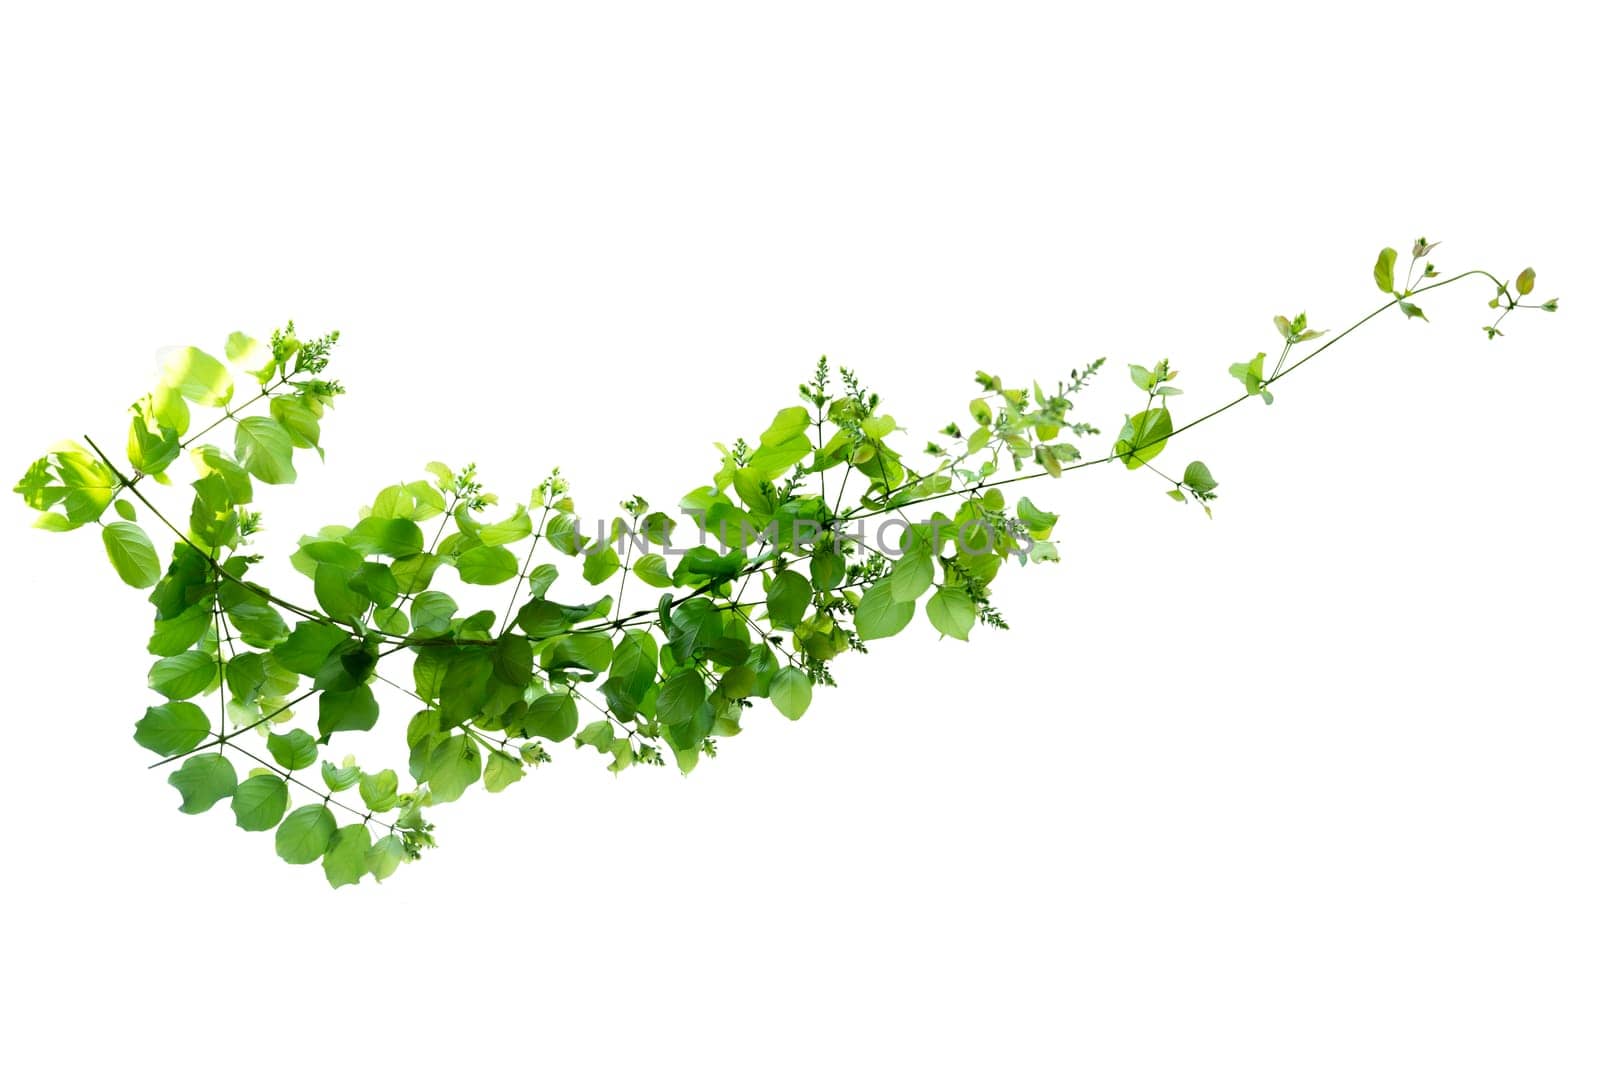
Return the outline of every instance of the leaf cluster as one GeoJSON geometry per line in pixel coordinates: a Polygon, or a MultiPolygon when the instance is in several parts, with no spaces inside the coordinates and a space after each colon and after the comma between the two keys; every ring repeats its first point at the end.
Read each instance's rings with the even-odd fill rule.
{"type": "MultiPolygon", "coordinates": [[[[340,523],[304,534],[287,560],[302,584],[292,592],[268,587],[252,541],[264,527],[257,496],[292,482],[307,454],[323,455],[323,421],[344,389],[325,375],[339,334],[303,341],[290,323],[264,343],[235,332],[218,358],[192,346],[169,352],[154,390],[133,402],[124,455],[115,459],[91,439],[58,445],[31,465],[15,488],[48,531],[97,526],[112,571],[151,602],[148,687],[160,698],[135,723],[133,740],[159,758],[186,814],[226,804],[242,831],[273,833],[275,852],[288,864],[319,864],[332,886],[384,879],[434,845],[434,810],[475,790],[503,792],[565,748],[616,773],[670,764],[689,773],[767,704],[789,721],[806,715],[818,688],[834,685],[834,660],[906,631],[919,617],[938,637],[967,642],[979,627],[1006,628],[992,591],[1005,569],[1059,561],[1058,516],[1014,487],[1101,464],[1156,474],[1172,498],[1212,511],[1219,483],[1203,461],[1190,460],[1176,478],[1155,468],[1175,436],[1252,396],[1271,404],[1275,382],[1357,328],[1324,339],[1303,313],[1273,318],[1282,353],[1270,372],[1266,352],[1230,367],[1245,394],[1187,423],[1175,422],[1178,372],[1166,358],[1127,367],[1138,397],[1109,448],[1084,456],[1098,432],[1075,407],[1107,360],[1095,359],[1051,386],[980,372],[961,416],[919,447],[878,393],[825,359],[753,440],[718,446],[719,462],[668,508],[634,494],[609,518],[586,523],[558,469],[526,494],[503,497],[480,482],[475,465],[430,464],[419,476],[387,484],[340,523]],[[382,728],[396,739],[395,766],[367,766],[333,753],[343,735],[382,728]],[[177,499],[158,510],[156,488],[177,499]],[[1322,342],[1292,364],[1291,351],[1322,342]]],[[[1394,249],[1383,249],[1373,275],[1389,307],[1423,320],[1414,297],[1472,275],[1491,279],[1500,316],[1530,304],[1532,269],[1505,283],[1479,270],[1440,280],[1421,239],[1401,280],[1394,249]]]]}

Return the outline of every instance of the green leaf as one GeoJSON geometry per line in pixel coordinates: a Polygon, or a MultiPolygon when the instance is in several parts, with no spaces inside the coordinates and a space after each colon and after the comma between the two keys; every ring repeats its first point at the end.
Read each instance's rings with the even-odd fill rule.
{"type": "Polygon", "coordinates": [[[379,706],[370,686],[366,684],[360,684],[353,688],[341,691],[323,691],[319,697],[319,709],[318,728],[323,739],[337,731],[368,731],[376,724],[379,714],[379,706]]]}
{"type": "Polygon", "coordinates": [[[163,368],[162,385],[175,390],[190,401],[210,406],[225,406],[233,396],[233,384],[227,368],[213,357],[194,347],[186,347],[169,352],[163,368]]]}
{"type": "Polygon", "coordinates": [[[656,698],[656,714],[658,719],[667,725],[680,724],[691,721],[706,701],[707,695],[705,684],[699,674],[693,671],[685,671],[672,676],[661,685],[656,698]]]}
{"type": "Polygon", "coordinates": [[[1519,295],[1530,295],[1534,288],[1536,275],[1534,269],[1530,267],[1520,272],[1515,282],[1515,286],[1519,295]]]}
{"type": "Polygon", "coordinates": [[[803,619],[811,604],[812,590],[810,582],[793,570],[785,570],[774,577],[767,595],[768,616],[773,626],[779,629],[793,629],[803,619]]]}
{"type": "MultiPolygon", "coordinates": [[[[351,764],[336,766],[330,761],[323,759],[320,769],[322,780],[330,792],[338,792],[347,790],[357,784],[362,775],[358,766],[351,764]]],[[[347,763],[352,760],[347,758],[347,763]]]]}
{"type": "Polygon", "coordinates": [[[910,621],[915,612],[915,603],[901,602],[894,598],[890,581],[880,579],[864,594],[855,614],[857,633],[863,641],[890,637],[902,631],[910,621]]]}
{"type": "Polygon", "coordinates": [[[567,606],[536,596],[520,609],[516,618],[517,625],[533,638],[540,639],[565,633],[573,626],[585,621],[604,616],[610,609],[613,601],[611,597],[606,597],[594,603],[567,606]]]}
{"type": "Polygon", "coordinates": [[[770,426],[760,437],[760,445],[776,445],[797,437],[804,437],[811,429],[811,412],[807,407],[795,406],[778,411],[770,426]]]}
{"type": "Polygon", "coordinates": [[[416,554],[423,550],[423,533],[415,522],[405,518],[389,518],[369,517],[362,520],[344,537],[345,541],[364,555],[376,554],[399,558],[416,554]]]}
{"type": "Polygon", "coordinates": [[[321,858],[327,850],[336,830],[336,821],[326,806],[319,804],[307,804],[296,809],[278,826],[275,838],[276,853],[287,863],[297,865],[311,864],[321,858]]]}
{"type": "Polygon", "coordinates": [[[427,591],[417,596],[411,606],[411,624],[416,636],[431,636],[447,632],[459,605],[447,594],[436,591],[427,591]]]}
{"type": "Polygon", "coordinates": [[[264,385],[269,380],[275,368],[275,360],[269,345],[265,345],[241,332],[230,333],[225,346],[225,354],[230,363],[236,364],[237,368],[249,373],[264,385]]]}
{"type": "Polygon", "coordinates": [[[963,589],[946,585],[941,587],[929,600],[926,607],[927,615],[938,632],[965,642],[976,621],[976,609],[971,599],[963,589]]]}
{"type": "Polygon", "coordinates": [[[804,714],[810,704],[812,696],[812,683],[802,670],[788,665],[780,670],[772,678],[769,689],[769,697],[777,709],[788,719],[797,720],[804,714]]]}
{"type": "Polygon", "coordinates": [[[1050,536],[1059,517],[1057,514],[1039,509],[1028,497],[1020,497],[1016,506],[1017,518],[1021,520],[1031,536],[1035,538],[1046,538],[1050,536]]]}
{"type": "Polygon", "coordinates": [[[1408,319],[1418,319],[1427,320],[1425,315],[1421,308],[1411,303],[1404,301],[1398,303],[1399,308],[1408,319]]]}
{"type": "Polygon", "coordinates": [[[671,587],[673,583],[664,556],[652,553],[636,558],[632,564],[632,571],[636,577],[648,586],[659,588],[671,587]]]}
{"type": "Polygon", "coordinates": [[[844,575],[846,566],[843,557],[829,545],[821,545],[811,554],[810,569],[813,586],[819,591],[828,592],[838,587],[844,575]]]}
{"type": "Polygon", "coordinates": [[[620,566],[620,561],[614,548],[608,546],[600,550],[592,551],[586,554],[582,568],[582,575],[587,582],[593,585],[602,583],[616,573],[620,566]]]}
{"type": "Polygon", "coordinates": [[[1265,392],[1263,379],[1265,353],[1258,353],[1256,357],[1247,363],[1235,363],[1230,366],[1229,373],[1243,383],[1248,395],[1254,396],[1259,394],[1268,397],[1266,401],[1270,403],[1270,394],[1265,392]]]}
{"type": "Polygon", "coordinates": [[[578,714],[575,702],[571,694],[563,691],[545,695],[535,700],[523,720],[523,730],[528,737],[538,736],[557,742],[563,742],[574,734],[577,728],[578,714]]]}
{"type": "Polygon", "coordinates": [[[283,779],[268,771],[249,777],[239,784],[233,795],[231,806],[239,828],[248,831],[263,831],[276,827],[282,819],[288,804],[288,789],[283,779]]]}
{"type": "Polygon", "coordinates": [[[880,441],[895,429],[896,425],[894,418],[888,415],[880,415],[861,420],[861,429],[868,438],[875,441],[880,441]]]}
{"type": "Polygon", "coordinates": [[[581,549],[587,538],[582,536],[578,531],[576,519],[569,513],[555,513],[550,517],[545,529],[545,539],[554,548],[566,556],[575,556],[581,549]]]}
{"type": "Polygon", "coordinates": [[[396,581],[399,592],[410,595],[422,592],[428,587],[440,563],[437,555],[422,553],[395,560],[390,568],[396,581]]]}
{"type": "Polygon", "coordinates": [[[398,835],[390,834],[375,842],[368,853],[368,868],[375,880],[381,882],[393,873],[406,858],[406,850],[403,842],[398,835]]]}
{"type": "Polygon", "coordinates": [[[485,703],[494,666],[489,655],[477,649],[468,649],[460,652],[447,652],[443,679],[439,686],[438,700],[448,728],[467,720],[477,713],[485,703]]]}
{"type": "Polygon", "coordinates": [[[541,667],[547,670],[571,670],[595,674],[605,670],[610,664],[613,651],[610,637],[603,632],[576,633],[545,647],[540,656],[541,667]]]}
{"type": "Polygon", "coordinates": [[[295,448],[318,449],[320,438],[320,415],[318,406],[313,406],[317,401],[301,396],[277,396],[270,399],[269,410],[271,417],[285,430],[295,448]]]}
{"type": "Polygon", "coordinates": [[[137,588],[146,588],[155,585],[162,575],[162,568],[156,552],[149,538],[139,526],[130,522],[120,521],[105,525],[102,530],[103,543],[112,564],[118,575],[125,583],[137,588]]]}
{"type": "Polygon", "coordinates": [[[428,758],[426,780],[435,801],[444,802],[456,801],[480,777],[482,769],[481,756],[477,743],[465,734],[458,733],[449,736],[434,748],[428,758]]]}
{"type": "Polygon", "coordinates": [[[748,467],[759,481],[775,481],[784,471],[809,455],[813,446],[807,435],[811,425],[811,413],[806,407],[791,407],[779,412],[772,424],[761,436],[761,444],[751,456],[748,467]]]}
{"type": "Polygon", "coordinates": [[[398,803],[398,776],[393,769],[385,769],[376,774],[362,774],[359,783],[359,793],[364,804],[373,812],[383,812],[391,809],[398,803]]]}
{"type": "Polygon", "coordinates": [[[299,623],[287,639],[273,647],[270,653],[284,667],[305,676],[315,676],[333,650],[348,638],[348,632],[322,622],[304,621],[299,623]]]}
{"type": "Polygon", "coordinates": [[[515,555],[508,549],[502,546],[478,546],[461,554],[457,560],[457,568],[462,582],[475,585],[492,585],[501,583],[516,576],[519,566],[515,555]]]}
{"type": "Polygon", "coordinates": [[[196,649],[161,659],[151,667],[148,677],[149,687],[173,700],[184,700],[206,691],[218,675],[218,664],[211,654],[196,649]]]}
{"type": "Polygon", "coordinates": [[[274,733],[269,735],[266,742],[270,753],[274,760],[286,769],[293,771],[308,768],[317,761],[317,744],[314,738],[302,729],[297,728],[285,733],[274,733]]]}
{"type": "Polygon", "coordinates": [[[288,626],[276,609],[266,603],[250,601],[243,601],[228,607],[227,618],[233,625],[239,638],[251,646],[260,648],[269,649],[284,641],[289,634],[288,626]]]}
{"type": "Polygon", "coordinates": [[[169,775],[168,782],[180,792],[182,802],[179,808],[183,813],[194,814],[208,810],[217,802],[232,795],[237,785],[237,778],[234,766],[221,754],[208,753],[193,756],[186,760],[178,770],[169,775]]]}
{"type": "Polygon", "coordinates": [[[314,593],[318,603],[330,617],[341,620],[350,621],[360,618],[372,603],[368,598],[351,587],[351,572],[331,563],[319,563],[316,569],[314,580],[314,593]]]}
{"type": "Polygon", "coordinates": [[[602,753],[607,753],[615,740],[615,732],[611,722],[604,720],[593,722],[578,732],[574,738],[576,746],[581,747],[586,745],[591,746],[602,753]]]}
{"type": "Polygon", "coordinates": [[[494,673],[502,681],[520,689],[527,686],[532,677],[533,652],[532,645],[526,637],[508,631],[498,639],[491,651],[494,673]]]}
{"type": "Polygon", "coordinates": [[[1386,247],[1381,251],[1374,268],[1374,279],[1381,292],[1393,294],[1394,290],[1394,268],[1398,253],[1395,249],[1386,247]]]}
{"type": "Polygon", "coordinates": [[[898,603],[913,603],[933,584],[934,570],[932,554],[928,548],[919,544],[896,561],[891,568],[888,581],[892,598],[898,603]]]}
{"type": "Polygon", "coordinates": [[[162,757],[184,754],[192,750],[210,735],[211,729],[207,714],[199,706],[186,702],[170,702],[154,707],[150,707],[136,725],[134,739],[140,745],[162,757]]]}
{"type": "Polygon", "coordinates": [[[293,443],[287,432],[275,421],[269,417],[254,416],[241,419],[238,423],[235,436],[236,456],[241,466],[259,481],[268,484],[292,484],[296,476],[292,461],[293,443]]]}
{"type": "Polygon", "coordinates": [[[491,793],[497,793],[524,777],[525,771],[519,759],[511,757],[500,751],[493,751],[489,756],[484,772],[484,788],[491,793]]]}
{"type": "Polygon", "coordinates": [[[531,535],[533,528],[531,520],[525,508],[518,505],[515,515],[499,522],[483,526],[478,531],[478,536],[481,543],[488,546],[495,546],[515,542],[531,535]]]}
{"type": "Polygon", "coordinates": [[[400,636],[406,635],[410,629],[410,624],[405,611],[396,607],[375,609],[372,619],[373,626],[384,633],[400,636]]]}
{"type": "Polygon", "coordinates": [[[1217,487],[1217,483],[1204,463],[1199,461],[1193,461],[1186,467],[1183,477],[1183,483],[1195,491],[1203,494],[1211,492],[1217,487]]]}
{"type": "MultiPolygon", "coordinates": [[[[168,467],[180,454],[180,439],[177,431],[156,421],[148,405],[142,402],[135,405],[130,425],[127,447],[129,461],[137,471],[149,475],[158,474],[168,467]]],[[[125,507],[125,501],[119,500],[125,507]]]]}
{"type": "Polygon", "coordinates": [[[1153,460],[1165,448],[1167,438],[1173,434],[1173,424],[1170,414],[1165,407],[1146,410],[1128,417],[1115,445],[1115,454],[1121,458],[1127,468],[1131,469],[1153,460]]]}

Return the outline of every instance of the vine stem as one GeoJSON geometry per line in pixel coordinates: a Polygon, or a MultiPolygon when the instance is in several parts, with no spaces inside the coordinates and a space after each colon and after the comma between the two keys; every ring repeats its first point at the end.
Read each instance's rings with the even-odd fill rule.
{"type": "MultiPolygon", "coordinates": [[[[128,489],[168,528],[183,542],[206,558],[217,573],[248,591],[300,616],[348,629],[353,627],[283,600],[227,572],[216,559],[198,549],[191,540],[165,517],[116,466],[92,439],[85,435],[85,440],[110,470],[120,484],[128,489]]],[[[1303,366],[1381,314],[1413,296],[1435,290],[1473,276],[1482,276],[1494,283],[1499,291],[1505,291],[1507,286],[1492,274],[1482,270],[1470,270],[1413,290],[1408,289],[1356,321],[1302,357],[1285,366],[1281,360],[1266,384],[1274,383],[1303,366]]],[[[1032,473],[996,480],[981,480],[965,488],[939,493],[900,503],[894,502],[894,494],[886,492],[879,500],[866,500],[835,520],[847,521],[856,517],[882,514],[892,510],[899,512],[902,505],[933,502],[943,499],[971,494],[984,488],[1029,481],[1050,475],[1048,471],[1037,471],[1032,473]]],[[[275,718],[317,692],[313,688],[290,700],[277,710],[242,728],[224,733],[188,752],[166,758],[152,764],[153,769],[214,746],[228,747],[234,738],[275,718]]],[[[742,577],[747,585],[752,575],[776,563],[776,559],[756,557],[748,566],[723,580],[711,581],[670,600],[669,607],[676,607],[742,577]]],[[[1199,426],[1253,397],[1247,392],[1147,443],[1161,443],[1199,426]]],[[[616,630],[627,627],[639,620],[657,613],[656,607],[621,616],[619,596],[618,615],[609,622],[599,625],[575,628],[572,632],[616,630]]],[[[1114,453],[1061,468],[1061,473],[1105,464],[1119,457],[1114,453]]],[[[423,642],[402,639],[380,653],[380,658],[409,647],[421,646],[423,642]]],[[[736,595],[731,607],[758,631],[763,631],[743,609],[742,595],[736,595]]],[[[547,504],[529,552],[529,561],[542,533],[550,508],[547,504]]],[[[570,684],[568,690],[610,717],[609,712],[570,684]]],[[[512,605],[527,573],[521,571],[512,595],[512,605]]],[[[244,753],[265,765],[269,764],[246,750],[244,753]]],[[[403,687],[380,676],[384,682],[403,687]]],[[[842,498],[844,484],[841,480],[840,493],[842,498]]],[[[313,792],[317,790],[297,781],[313,792]]],[[[214,424],[221,424],[230,414],[214,424]]]]}
{"type": "MultiPolygon", "coordinates": [[[[1484,270],[1470,270],[1395,297],[1346,328],[1303,357],[1291,363],[1262,384],[1272,384],[1310,361],[1382,313],[1396,306],[1405,298],[1446,286],[1472,276],[1484,276],[1503,288],[1502,282],[1484,270]]],[[[1052,475],[1047,471],[1035,472],[997,480],[987,480],[968,487],[919,498],[908,503],[925,503],[968,494],[974,490],[1029,481],[1052,475]]],[[[1144,447],[1162,443],[1198,426],[1254,397],[1246,393],[1189,422],[1147,442],[1144,447]]],[[[1121,457],[1114,453],[1062,467],[1061,473],[1103,465],[1121,457]]],[[[883,513],[888,507],[872,511],[866,503],[843,515],[843,520],[883,513]]],[[[892,496],[879,501],[887,502],[892,496]]]]}

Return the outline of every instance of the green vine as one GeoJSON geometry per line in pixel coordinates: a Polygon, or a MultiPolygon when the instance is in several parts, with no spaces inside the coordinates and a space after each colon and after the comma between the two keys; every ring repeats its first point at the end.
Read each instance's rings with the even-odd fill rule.
{"type": "Polygon", "coordinates": [[[1173,499],[1211,511],[1219,482],[1200,460],[1173,477],[1152,465],[1175,437],[1256,396],[1270,405],[1278,382],[1389,309],[1426,321],[1416,297],[1475,276],[1494,285],[1492,340],[1511,311],[1534,308],[1532,269],[1507,282],[1478,269],[1442,278],[1428,257],[1436,245],[1418,239],[1402,281],[1394,248],[1380,253],[1373,275],[1387,302],[1334,336],[1310,328],[1304,314],[1274,318],[1282,347],[1230,367],[1245,391],[1218,409],[1178,424],[1169,403],[1182,394],[1168,360],[1128,369],[1142,400],[1101,455],[1083,457],[1095,427],[1075,417],[1077,399],[1105,365],[1098,358],[1050,389],[1006,387],[996,375],[978,373],[979,395],[914,458],[895,446],[905,431],[849,369],[835,374],[825,358],[755,442],[724,447],[711,483],[694,488],[668,513],[634,495],[587,535],[559,470],[508,511],[478,480],[475,468],[430,464],[425,478],[385,486],[350,526],[329,526],[301,538],[289,561],[311,584],[310,606],[275,595],[253,577],[263,559],[248,549],[262,527],[257,490],[295,481],[297,451],[322,451],[322,419],[344,388],[324,376],[338,333],[302,341],[292,323],[264,344],[235,332],[219,360],[191,346],[169,357],[157,388],[134,404],[123,462],[92,439],[59,445],[30,467],[15,489],[51,532],[97,525],[114,571],[155,606],[148,686],[165,699],[138,720],[133,738],[167,766],[185,813],[200,813],[227,799],[240,829],[274,833],[277,854],[292,865],[319,862],[332,886],[384,878],[434,845],[432,810],[478,785],[497,793],[552,757],[550,744],[591,748],[612,772],[671,763],[687,773],[762,699],[792,720],[805,714],[817,686],[833,686],[832,659],[904,631],[919,609],[939,635],[965,641],[976,627],[1006,628],[990,591],[1003,565],[1057,562],[1053,512],[1002,488],[1107,463],[1150,472],[1173,499]],[[406,766],[373,771],[329,754],[340,733],[375,729],[383,692],[387,717],[405,713],[406,766]],[[193,465],[186,512],[156,506],[154,487],[174,490],[175,462],[186,453],[193,465]],[[510,586],[502,613],[463,606],[455,597],[488,586],[510,586]],[[164,564],[146,528],[155,523],[175,537],[164,564]],[[551,594],[564,569],[596,592],[551,594]],[[650,596],[652,605],[625,610],[623,593],[650,596]],[[231,449],[206,441],[231,422],[231,449]]]}

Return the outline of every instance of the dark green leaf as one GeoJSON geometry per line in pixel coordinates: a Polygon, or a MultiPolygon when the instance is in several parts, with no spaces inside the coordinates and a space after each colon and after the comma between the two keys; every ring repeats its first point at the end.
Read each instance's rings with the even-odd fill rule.
{"type": "Polygon", "coordinates": [[[571,737],[577,729],[578,715],[574,698],[567,691],[545,695],[534,701],[523,722],[523,731],[530,737],[536,736],[546,738],[560,743],[571,737]]]}
{"type": "Polygon", "coordinates": [[[270,653],[283,666],[297,673],[308,676],[315,676],[333,650],[348,638],[348,632],[322,622],[305,621],[298,623],[287,639],[273,647],[270,653]]]}
{"type": "Polygon", "coordinates": [[[169,775],[168,782],[180,792],[182,802],[179,808],[182,812],[193,814],[207,811],[217,802],[232,795],[237,785],[237,777],[233,766],[223,755],[212,753],[191,756],[178,770],[169,775]]]}
{"type": "Polygon", "coordinates": [[[368,731],[376,724],[379,714],[379,706],[370,686],[363,684],[344,691],[323,691],[319,697],[319,710],[318,729],[325,742],[327,736],[339,731],[368,731]]]}
{"type": "Polygon", "coordinates": [[[200,744],[211,732],[210,720],[202,709],[189,702],[171,702],[148,708],[136,726],[134,737],[137,743],[160,756],[167,757],[187,753],[200,744]]]}

